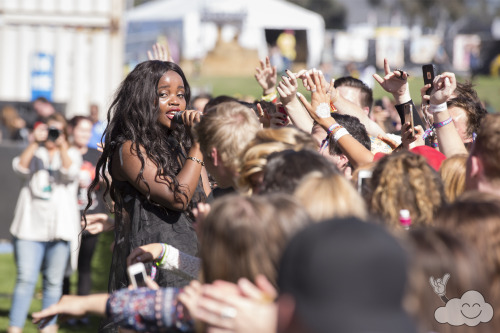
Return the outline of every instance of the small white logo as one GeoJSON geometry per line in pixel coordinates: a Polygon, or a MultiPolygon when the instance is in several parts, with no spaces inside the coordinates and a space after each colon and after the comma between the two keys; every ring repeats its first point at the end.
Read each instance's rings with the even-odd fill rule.
{"type": "Polygon", "coordinates": [[[450,300],[445,296],[446,286],[451,274],[445,274],[442,279],[434,279],[434,277],[430,277],[430,283],[434,291],[443,301],[446,305],[437,309],[434,314],[436,320],[440,323],[447,323],[453,326],[457,326],[466,325],[472,327],[476,326],[482,322],[489,322],[493,316],[493,307],[485,301],[483,295],[476,291],[472,290],[465,292],[460,299],[456,298],[450,300]]]}

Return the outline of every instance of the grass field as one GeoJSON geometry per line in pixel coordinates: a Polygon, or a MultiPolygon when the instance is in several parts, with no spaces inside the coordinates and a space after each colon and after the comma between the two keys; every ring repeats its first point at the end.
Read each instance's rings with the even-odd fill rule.
{"type": "MultiPolygon", "coordinates": [[[[211,91],[214,96],[223,95],[228,95],[240,98],[246,96],[251,96],[254,98],[260,98],[262,92],[260,88],[253,77],[220,77],[216,78],[206,78],[190,79],[191,86],[211,91]]],[[[495,78],[483,76],[477,77],[474,81],[475,87],[482,101],[492,106],[497,112],[500,111],[500,78],[495,78]]],[[[423,80],[414,76],[410,76],[409,82],[412,97],[417,105],[420,103],[420,89],[423,85],[423,80]]],[[[376,83],[374,90],[374,98],[377,99],[385,95],[389,95],[376,83]]],[[[458,78],[458,82],[465,82],[464,78],[458,78]]]]}

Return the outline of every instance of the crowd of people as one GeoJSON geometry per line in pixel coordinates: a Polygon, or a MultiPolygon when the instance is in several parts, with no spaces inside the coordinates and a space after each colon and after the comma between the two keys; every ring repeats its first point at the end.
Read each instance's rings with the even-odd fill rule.
{"type": "Polygon", "coordinates": [[[57,332],[56,315],[84,316],[91,313],[104,316],[101,332],[381,332],[499,332],[500,253],[496,231],[500,229],[500,114],[488,114],[471,84],[458,82],[453,72],[437,73],[432,84],[422,87],[419,108],[410,95],[407,72],[393,69],[384,61],[384,76],[373,76],[393,100],[374,104],[372,90],[359,80],[350,76],[327,81],[320,70],[286,71],[280,82],[269,58],[261,62],[254,77],[263,90],[262,99],[249,103],[226,96],[192,98],[188,79],[160,45],[155,45],[149,60],[137,65],[120,84],[109,109],[100,154],[88,147],[96,121],[80,115],[67,122],[57,112],[34,124],[29,145],[13,162],[14,171],[25,179],[12,226],[18,272],[8,333],[22,332],[39,270],[44,275],[43,310],[31,315],[43,332],[57,332]],[[89,268],[98,232],[114,229],[115,235],[107,294],[90,294],[89,268]],[[144,262],[147,287],[132,288],[126,267],[144,262]],[[79,267],[78,295],[62,296],[64,276],[79,267]],[[413,122],[404,117],[409,108],[413,122]],[[308,96],[298,91],[301,83],[308,96]]]}

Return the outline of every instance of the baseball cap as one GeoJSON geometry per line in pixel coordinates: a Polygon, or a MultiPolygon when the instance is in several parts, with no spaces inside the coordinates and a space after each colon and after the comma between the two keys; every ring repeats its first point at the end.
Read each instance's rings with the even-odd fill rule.
{"type": "Polygon", "coordinates": [[[299,319],[311,332],[318,333],[336,332],[349,333],[381,332],[386,333],[416,333],[415,325],[403,309],[402,304],[407,276],[407,260],[405,252],[395,239],[383,227],[365,222],[355,218],[329,220],[309,226],[294,237],[287,247],[282,258],[278,278],[279,292],[291,295],[296,303],[295,311],[299,319]]]}

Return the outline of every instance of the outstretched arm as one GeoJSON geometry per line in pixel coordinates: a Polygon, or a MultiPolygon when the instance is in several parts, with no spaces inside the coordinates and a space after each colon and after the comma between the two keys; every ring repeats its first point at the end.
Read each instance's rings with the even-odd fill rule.
{"type": "Polygon", "coordinates": [[[84,296],[68,295],[64,295],[59,302],[41,311],[32,314],[34,324],[39,324],[39,328],[43,328],[55,315],[64,314],[74,316],[83,316],[90,313],[102,316],[105,316],[106,308],[106,303],[110,294],[95,294],[84,296]]]}
{"type": "MultiPolygon", "coordinates": [[[[385,136],[385,133],[379,125],[369,118],[365,111],[359,106],[346,99],[333,88],[333,80],[332,83],[332,88],[323,77],[323,86],[325,89],[325,93],[330,90],[332,92],[330,101],[339,113],[357,117],[365,127],[369,135],[376,137],[379,135],[385,136]]],[[[297,77],[302,79],[305,88],[310,91],[313,84],[310,80],[311,74],[317,70],[302,70],[296,74],[297,77]]]]}
{"type": "MultiPolygon", "coordinates": [[[[430,105],[429,109],[433,115],[433,119],[438,141],[440,151],[447,157],[457,154],[469,154],[459,135],[447,107],[447,101],[453,93],[456,87],[456,79],[453,73],[446,72],[435,77],[433,84],[434,87],[430,96],[424,95],[424,99],[430,99],[430,105]]],[[[424,87],[429,88],[430,84],[424,87]]]]}
{"type": "Polygon", "coordinates": [[[311,76],[312,87],[311,88],[312,96],[310,105],[303,95],[298,96],[312,118],[330,134],[328,135],[333,135],[335,140],[344,154],[345,154],[353,166],[355,168],[373,161],[373,154],[354,138],[331,117],[329,102],[333,87],[333,81],[330,86],[330,90],[326,93],[321,73],[315,71],[311,76]]]}

